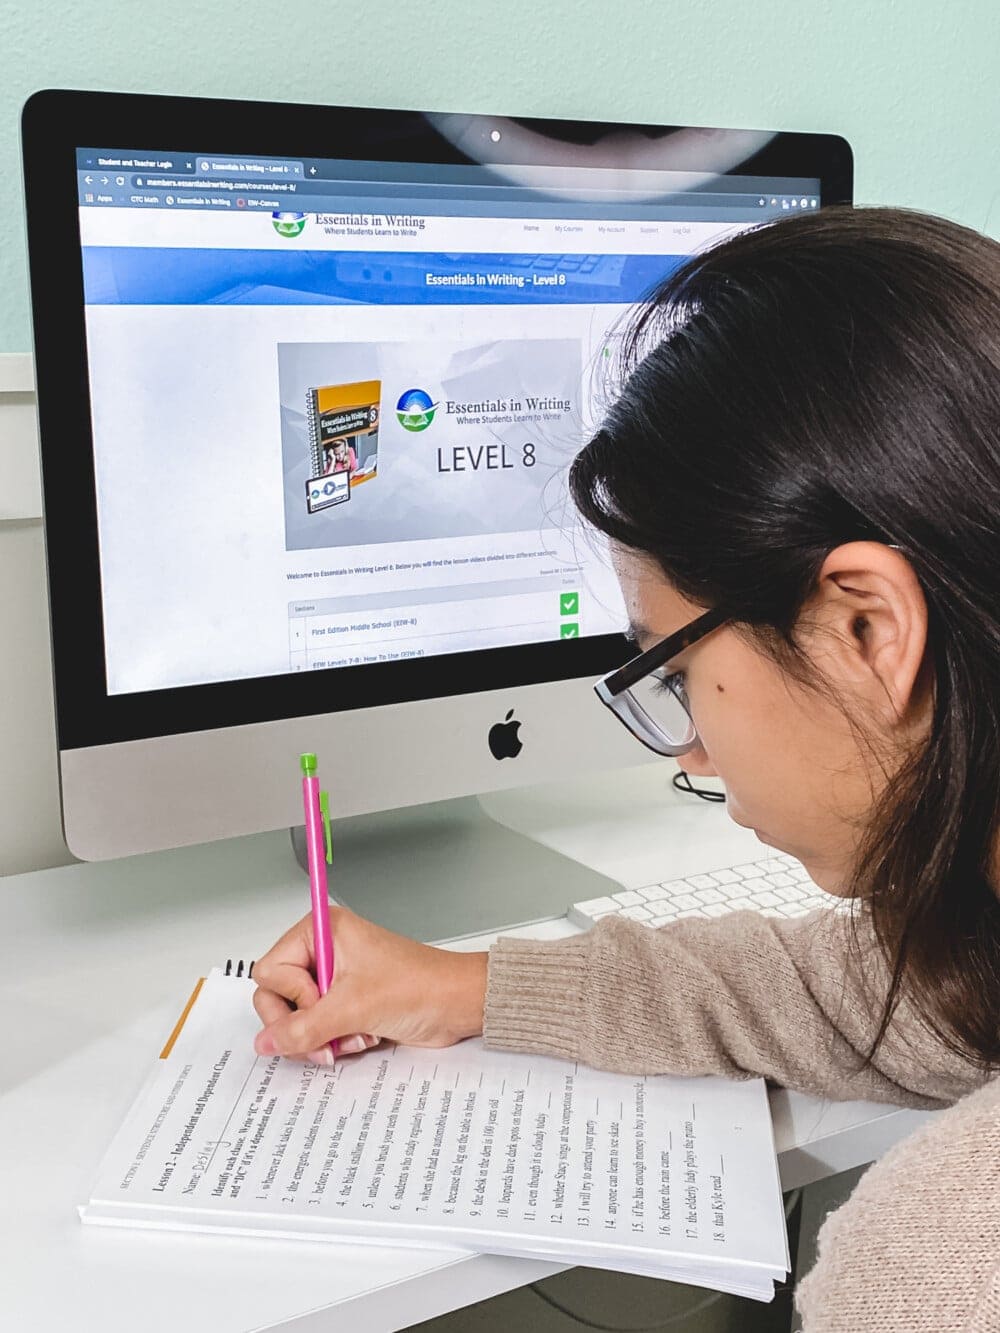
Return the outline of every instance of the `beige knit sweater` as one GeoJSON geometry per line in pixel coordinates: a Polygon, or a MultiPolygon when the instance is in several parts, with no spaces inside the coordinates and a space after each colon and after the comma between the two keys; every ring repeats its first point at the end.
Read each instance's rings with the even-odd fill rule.
{"type": "Polygon", "coordinates": [[[861,947],[854,948],[846,916],[825,909],[790,922],[743,911],[716,920],[688,919],[656,931],[620,918],[607,918],[584,935],[553,942],[503,938],[490,951],[484,1039],[492,1047],[557,1055],[614,1071],[688,1075],[763,1076],[774,1083],[834,1100],[865,1099],[923,1108],[950,1108],[893,1149],[867,1171],[848,1202],[826,1220],[820,1232],[818,1260],[795,1294],[807,1333],[979,1333],[1000,1329],[1000,1080],[986,1082],[972,1067],[943,1048],[904,998],[871,1067],[859,1072],[860,1054],[870,1042],[888,978],[865,917],[856,924],[861,947]]]}

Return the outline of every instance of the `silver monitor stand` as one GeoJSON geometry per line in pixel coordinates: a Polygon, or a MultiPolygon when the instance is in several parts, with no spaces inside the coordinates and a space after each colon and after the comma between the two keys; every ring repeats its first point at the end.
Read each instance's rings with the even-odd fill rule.
{"type": "MultiPolygon", "coordinates": [[[[485,812],[476,797],[465,797],[380,813],[346,818],[332,823],[333,863],[328,872],[331,898],[383,926],[418,940],[438,940],[482,933],[565,914],[569,904],[617,892],[621,886],[609,878],[501,824],[485,812]]],[[[290,829],[298,864],[306,868],[304,828],[290,829]]]]}

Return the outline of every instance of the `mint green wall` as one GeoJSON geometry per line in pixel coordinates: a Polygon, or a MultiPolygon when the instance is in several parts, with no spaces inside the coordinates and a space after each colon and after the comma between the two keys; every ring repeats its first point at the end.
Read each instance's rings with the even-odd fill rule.
{"type": "Polygon", "coordinates": [[[175,0],[170,6],[147,0],[0,0],[0,173],[9,201],[0,253],[0,352],[28,350],[30,340],[24,250],[19,214],[18,118],[21,104],[33,89],[54,86],[560,116],[834,131],[844,134],[856,149],[858,201],[923,207],[1000,236],[1000,7],[995,0],[556,0],[267,0],[175,0]]]}

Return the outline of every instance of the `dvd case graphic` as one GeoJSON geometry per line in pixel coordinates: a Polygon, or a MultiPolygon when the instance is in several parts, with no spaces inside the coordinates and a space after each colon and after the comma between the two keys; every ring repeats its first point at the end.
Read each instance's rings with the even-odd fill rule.
{"type": "Polygon", "coordinates": [[[380,379],[308,388],[306,395],[306,407],[310,460],[310,476],[306,483],[307,509],[311,514],[349,500],[351,489],[376,475],[381,391],[380,379]]]}

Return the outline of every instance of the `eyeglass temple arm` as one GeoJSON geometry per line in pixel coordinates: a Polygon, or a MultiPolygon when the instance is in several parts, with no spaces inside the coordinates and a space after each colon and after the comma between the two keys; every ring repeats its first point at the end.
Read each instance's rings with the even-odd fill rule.
{"type": "MultiPolygon", "coordinates": [[[[620,694],[722,624],[730,618],[722,609],[716,608],[705,613],[676,633],[661,641],[604,678],[599,684],[606,686],[609,696],[614,697],[620,694]]],[[[599,691],[600,697],[605,698],[604,694],[599,691]]]]}

